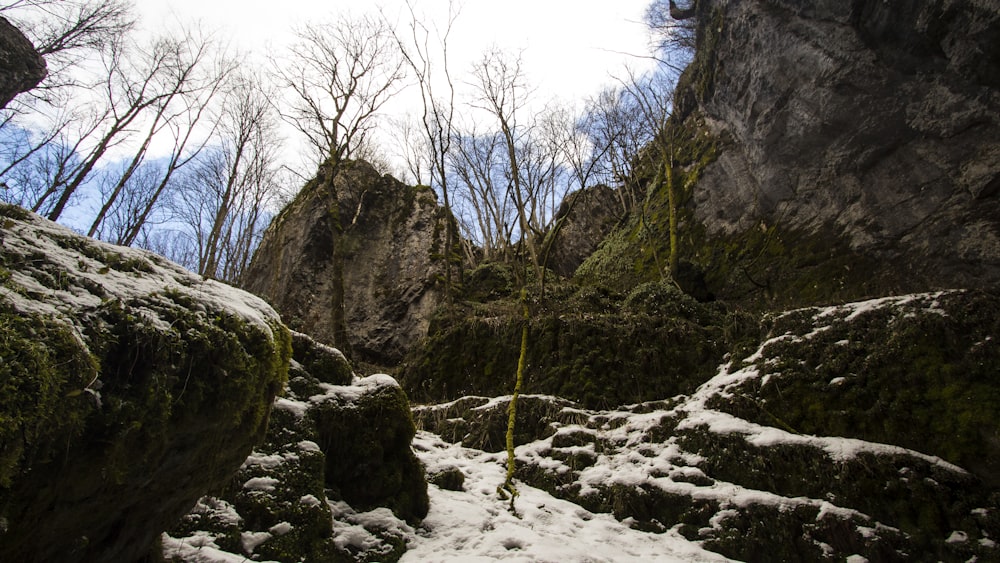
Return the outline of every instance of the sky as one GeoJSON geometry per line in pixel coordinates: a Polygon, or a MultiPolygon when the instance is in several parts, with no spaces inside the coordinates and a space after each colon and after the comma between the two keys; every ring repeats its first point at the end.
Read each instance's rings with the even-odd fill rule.
{"type": "MultiPolygon", "coordinates": [[[[648,36],[641,18],[650,0],[507,0],[503,2],[467,0],[455,3],[461,8],[452,39],[455,71],[465,70],[485,50],[494,44],[512,50],[523,49],[531,78],[542,90],[556,92],[566,96],[585,95],[608,81],[609,74],[620,70],[627,63],[637,67],[648,63],[640,58],[648,54],[648,36]]],[[[216,29],[246,50],[278,50],[291,39],[291,30],[303,23],[335,18],[339,15],[382,11],[391,18],[397,16],[404,25],[408,19],[405,0],[384,0],[380,2],[363,2],[339,0],[284,0],[276,5],[279,9],[248,9],[248,3],[240,0],[136,0],[145,27],[154,28],[159,22],[200,20],[208,29],[216,29]]],[[[412,0],[416,11],[426,13],[430,21],[444,21],[448,0],[412,0]]]]}
{"type": "MultiPolygon", "coordinates": [[[[641,19],[650,0],[509,0],[503,1],[466,0],[455,2],[460,11],[448,43],[451,72],[460,82],[487,49],[495,46],[513,53],[521,52],[528,83],[534,87],[533,97],[540,105],[554,100],[577,105],[623,74],[626,67],[642,71],[650,66],[648,33],[641,19]]],[[[304,23],[333,20],[344,14],[356,15],[381,11],[403,28],[410,22],[405,0],[384,0],[378,3],[338,0],[283,0],[264,9],[251,9],[243,0],[135,0],[143,28],[154,32],[165,25],[198,22],[206,29],[214,31],[262,65],[267,54],[278,54],[294,39],[293,30],[304,23]]],[[[424,21],[444,24],[448,11],[448,0],[411,0],[424,21]]],[[[418,115],[419,93],[412,87],[386,108],[391,117],[400,118],[407,114],[418,115]]]]}

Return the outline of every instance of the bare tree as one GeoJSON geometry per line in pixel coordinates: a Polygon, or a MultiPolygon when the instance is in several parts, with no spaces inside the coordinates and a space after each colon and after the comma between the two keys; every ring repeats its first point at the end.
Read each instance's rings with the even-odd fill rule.
{"type": "Polygon", "coordinates": [[[417,185],[429,185],[431,163],[430,148],[423,129],[416,118],[411,115],[407,115],[402,118],[389,119],[389,125],[392,131],[391,139],[395,142],[395,156],[402,158],[404,168],[399,177],[404,181],[417,185]]]}
{"type": "MultiPolygon", "coordinates": [[[[436,30],[437,44],[433,50],[440,53],[440,67],[435,64],[435,57],[430,45],[431,31],[417,16],[412,2],[408,1],[407,6],[410,13],[410,43],[397,36],[397,40],[404,58],[415,75],[420,90],[422,105],[421,123],[426,139],[426,144],[422,144],[427,151],[428,165],[431,185],[441,193],[445,211],[445,299],[452,299],[452,271],[457,234],[451,220],[452,209],[447,166],[454,134],[455,89],[449,66],[448,40],[458,15],[455,5],[449,1],[447,20],[443,30],[436,30]],[[443,89],[443,95],[438,95],[443,89]]],[[[461,276],[461,261],[457,260],[460,278],[461,276]]]]}
{"type": "Polygon", "coordinates": [[[333,23],[309,24],[297,32],[298,39],[285,58],[272,64],[277,83],[288,91],[290,99],[287,107],[282,109],[282,117],[302,133],[313,148],[316,162],[340,163],[351,158],[353,150],[362,145],[374,126],[374,119],[383,105],[397,92],[404,77],[403,64],[396,41],[383,20],[364,16],[356,19],[344,18],[333,23]]]}
{"type": "MultiPolygon", "coordinates": [[[[124,39],[117,41],[106,55],[102,57],[106,74],[102,87],[104,98],[103,123],[101,129],[95,131],[88,150],[83,155],[81,165],[65,182],[54,184],[33,204],[32,209],[36,212],[49,203],[51,197],[57,198],[47,214],[50,220],[58,220],[72,198],[111,149],[127,141],[134,125],[140,124],[147,114],[152,113],[154,123],[162,119],[177,98],[182,98],[206,87],[195,75],[207,54],[206,43],[190,41],[190,35],[187,39],[158,38],[149,47],[131,44],[124,39]]],[[[139,153],[144,154],[148,142],[140,146],[139,153]]],[[[152,135],[157,130],[154,124],[152,135]]]]}
{"type": "Polygon", "coordinates": [[[516,222],[516,214],[506,188],[506,160],[501,137],[495,133],[478,134],[474,128],[469,132],[456,135],[455,148],[448,160],[448,166],[458,181],[455,187],[461,211],[460,224],[464,231],[465,238],[479,243],[482,261],[508,260],[511,240],[516,222]]]}
{"type": "MultiPolygon", "coordinates": [[[[88,236],[94,236],[119,197],[128,185],[130,177],[147,158],[150,146],[154,139],[172,138],[173,146],[156,189],[150,192],[145,205],[135,217],[135,223],[115,241],[121,244],[131,244],[135,240],[142,225],[149,217],[174,173],[195,156],[200,149],[201,145],[192,146],[196,133],[210,105],[225,83],[235,64],[222,52],[218,51],[211,39],[194,32],[186,32],[180,38],[163,38],[155,42],[149,52],[151,61],[158,61],[162,56],[165,62],[155,79],[154,101],[141,117],[145,131],[144,135],[135,141],[138,145],[114,188],[103,198],[103,203],[91,225],[88,236]]],[[[124,86],[128,79],[128,74],[123,74],[119,79],[124,86]]]]}
{"type": "Polygon", "coordinates": [[[539,275],[540,259],[536,243],[537,232],[533,227],[533,187],[525,176],[522,156],[528,156],[521,148],[527,141],[531,126],[520,121],[526,104],[529,91],[523,70],[520,56],[514,57],[495,49],[487,52],[474,68],[473,79],[477,94],[477,107],[486,111],[497,127],[507,162],[508,179],[505,194],[513,200],[517,223],[515,233],[523,250],[528,252],[527,260],[522,260],[523,269],[519,274],[523,283],[527,278],[527,267],[533,267],[539,275]]]}
{"type": "Polygon", "coordinates": [[[256,76],[242,75],[234,80],[224,98],[216,129],[218,144],[201,159],[186,180],[185,197],[207,205],[207,209],[192,216],[191,225],[198,235],[199,247],[198,272],[206,276],[233,279],[241,272],[249,257],[253,239],[263,213],[275,189],[278,165],[277,144],[277,123],[270,100],[272,94],[265,90],[256,76]]]}
{"type": "Polygon", "coordinates": [[[320,170],[318,177],[323,191],[328,197],[328,210],[332,239],[332,301],[330,305],[333,343],[350,354],[344,302],[342,235],[345,227],[340,214],[341,198],[334,180],[355,150],[364,145],[381,107],[397,92],[404,77],[404,63],[394,36],[383,19],[362,17],[353,19],[345,18],[332,23],[308,25],[298,32],[298,39],[285,58],[272,65],[277,82],[288,94],[291,102],[281,110],[283,118],[300,131],[311,145],[320,170]]]}
{"type": "Polygon", "coordinates": [[[681,72],[690,61],[695,49],[697,5],[698,0],[686,0],[679,4],[673,0],[652,0],[646,10],[644,19],[655,41],[652,46],[658,61],[665,67],[676,73],[681,72]]]}
{"type": "Polygon", "coordinates": [[[586,136],[594,152],[592,172],[596,179],[616,188],[615,192],[621,205],[621,214],[626,215],[636,210],[638,190],[633,173],[633,167],[642,148],[652,139],[654,130],[647,130],[643,115],[631,93],[623,86],[607,87],[587,101],[584,115],[577,124],[580,132],[586,136]]]}

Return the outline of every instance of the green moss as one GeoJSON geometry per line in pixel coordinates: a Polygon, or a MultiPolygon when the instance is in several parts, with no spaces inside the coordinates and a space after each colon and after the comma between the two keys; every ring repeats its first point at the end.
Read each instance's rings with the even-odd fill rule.
{"type": "Polygon", "coordinates": [[[56,321],[33,315],[25,315],[0,302],[0,387],[0,499],[6,497],[6,490],[21,472],[37,464],[43,464],[50,461],[82,435],[86,416],[96,408],[95,396],[88,393],[98,374],[97,363],[70,327],[56,321]]]}
{"type": "MultiPolygon", "coordinates": [[[[726,348],[722,338],[722,314],[716,309],[698,304],[689,298],[655,284],[638,291],[624,308],[619,294],[585,288],[586,296],[553,299],[531,320],[525,388],[527,392],[551,394],[577,401],[590,409],[664,398],[691,391],[712,375],[726,348]],[[591,301],[599,308],[594,313],[582,306],[591,301]]],[[[457,309],[467,314],[441,315],[431,327],[431,335],[401,366],[398,378],[415,401],[446,401],[466,395],[502,395],[511,393],[519,350],[521,320],[513,307],[500,302],[479,310],[457,309]]]]}
{"type": "Polygon", "coordinates": [[[347,385],[351,383],[353,376],[353,371],[350,364],[339,351],[316,342],[306,335],[299,333],[292,333],[292,343],[295,359],[308,374],[317,381],[334,385],[347,385]]]}
{"type": "MultiPolygon", "coordinates": [[[[940,457],[973,471],[990,484],[1000,484],[1000,453],[996,445],[1000,436],[996,420],[1000,420],[1000,352],[993,342],[1000,330],[1000,298],[989,293],[949,293],[937,298],[937,310],[904,306],[886,306],[847,320],[833,320],[831,328],[805,339],[779,341],[766,348],[758,368],[776,382],[752,393],[770,412],[778,414],[789,425],[802,433],[845,436],[898,445],[940,457]]],[[[772,334],[805,334],[813,331],[812,309],[775,319],[772,334]]],[[[771,424],[770,416],[752,404],[729,405],[725,408],[745,418],[771,424]]]]}
{"type": "MultiPolygon", "coordinates": [[[[27,221],[32,217],[30,212],[18,206],[4,203],[0,203],[0,217],[2,217],[18,221],[27,221]]],[[[9,228],[11,227],[5,224],[3,228],[9,228]]]]}
{"type": "Polygon", "coordinates": [[[672,116],[660,134],[659,145],[644,148],[633,173],[635,182],[646,187],[646,194],[641,208],[634,210],[626,222],[610,233],[576,271],[574,278],[578,283],[608,287],[620,291],[627,291],[643,283],[659,281],[669,277],[670,235],[670,198],[667,186],[656,183],[658,168],[667,150],[674,164],[674,194],[676,199],[679,240],[679,268],[674,280],[687,293],[709,300],[710,295],[700,287],[703,283],[695,276],[687,276],[685,272],[693,272],[692,250],[694,245],[690,232],[693,221],[692,197],[697,181],[707,166],[718,159],[720,140],[711,134],[700,115],[694,114],[683,120],[672,116]]]}
{"type": "Polygon", "coordinates": [[[429,506],[423,470],[409,446],[416,432],[406,396],[400,388],[388,385],[374,388],[360,397],[351,405],[343,405],[333,401],[321,404],[309,412],[316,425],[318,443],[323,451],[337,453],[326,458],[325,481],[335,498],[342,499],[358,510],[369,510],[379,506],[389,507],[398,516],[412,523],[419,522],[427,513],[429,506]]]}

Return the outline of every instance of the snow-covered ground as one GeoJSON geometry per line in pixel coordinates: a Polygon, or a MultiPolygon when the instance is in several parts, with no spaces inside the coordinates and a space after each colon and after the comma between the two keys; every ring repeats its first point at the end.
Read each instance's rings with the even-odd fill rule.
{"type": "MultiPolygon", "coordinates": [[[[670,530],[663,534],[647,533],[630,528],[628,521],[620,522],[611,515],[592,513],[571,502],[558,499],[543,491],[520,483],[515,515],[509,509],[509,503],[498,498],[497,487],[503,482],[505,473],[505,454],[486,453],[445,442],[435,434],[420,431],[414,441],[414,450],[430,471],[444,467],[460,469],[465,476],[464,491],[449,491],[429,483],[430,512],[420,527],[414,528],[399,520],[387,509],[381,508],[365,513],[356,513],[344,503],[330,503],[335,518],[334,531],[341,543],[365,551],[376,546],[378,540],[367,531],[374,529],[389,530],[406,538],[407,550],[401,562],[478,562],[501,561],[529,563],[560,562],[592,563],[607,562],[717,562],[730,560],[706,550],[670,530]]],[[[251,560],[243,556],[221,550],[209,535],[197,534],[186,538],[163,537],[165,555],[190,563],[233,563],[251,560]]]]}
{"type": "Polygon", "coordinates": [[[632,529],[609,514],[594,514],[573,503],[558,499],[536,488],[520,484],[515,515],[508,510],[508,504],[498,498],[496,488],[505,479],[504,454],[491,454],[446,443],[434,434],[421,431],[413,442],[418,455],[431,472],[438,467],[456,467],[465,474],[465,490],[460,492],[444,490],[429,484],[431,509],[422,526],[411,539],[408,550],[401,561],[407,562],[482,561],[540,562],[679,561],[693,562],[728,561],[725,557],[705,550],[672,531],[661,534],[647,533],[632,529]]]}

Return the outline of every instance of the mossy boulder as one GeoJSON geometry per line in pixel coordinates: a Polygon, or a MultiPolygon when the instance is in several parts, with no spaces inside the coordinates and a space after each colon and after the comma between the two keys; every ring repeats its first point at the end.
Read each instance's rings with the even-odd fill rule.
{"type": "Polygon", "coordinates": [[[406,549],[405,534],[427,514],[428,499],[423,469],[409,446],[415,432],[406,397],[395,381],[384,375],[354,378],[350,364],[339,351],[319,343],[302,334],[293,333],[293,357],[287,389],[276,401],[265,440],[249,455],[232,481],[205,497],[164,539],[163,553],[168,561],[193,561],[201,548],[249,558],[279,561],[353,562],[397,560],[406,549]]]}
{"type": "Polygon", "coordinates": [[[805,434],[831,434],[897,445],[934,455],[968,469],[993,486],[1000,486],[1000,349],[1000,296],[976,291],[952,291],[867,301],[840,307],[802,309],[772,317],[769,342],[750,363],[762,374],[762,385],[750,381],[732,389],[733,396],[719,403],[718,408],[763,424],[780,424],[805,434]]]}
{"type": "Polygon", "coordinates": [[[287,378],[291,336],[274,311],[262,301],[246,293],[194,275],[151,253],[104,244],[85,238],[16,207],[1,206],[0,215],[0,421],[0,559],[12,561],[132,561],[147,555],[159,535],[210,489],[227,482],[264,434],[274,396],[287,378]]]}

